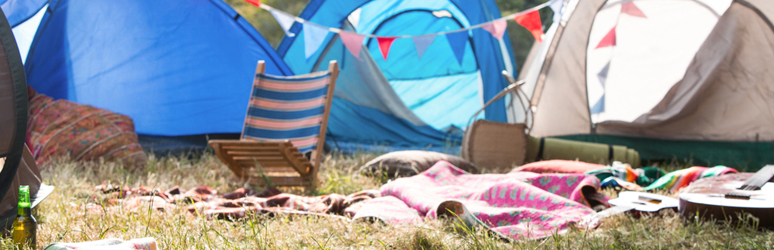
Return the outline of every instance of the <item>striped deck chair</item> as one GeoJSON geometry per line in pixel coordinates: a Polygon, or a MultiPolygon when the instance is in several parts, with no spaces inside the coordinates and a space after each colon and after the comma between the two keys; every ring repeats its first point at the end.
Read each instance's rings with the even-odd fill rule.
{"type": "Polygon", "coordinates": [[[256,71],[244,126],[240,140],[210,140],[209,144],[214,150],[217,156],[240,178],[255,184],[264,184],[278,186],[299,186],[308,188],[316,185],[331,103],[338,73],[338,63],[332,60],[329,65],[329,71],[325,71],[290,77],[266,75],[264,61],[259,61],[256,71]],[[305,155],[311,152],[309,160],[305,155]]]}

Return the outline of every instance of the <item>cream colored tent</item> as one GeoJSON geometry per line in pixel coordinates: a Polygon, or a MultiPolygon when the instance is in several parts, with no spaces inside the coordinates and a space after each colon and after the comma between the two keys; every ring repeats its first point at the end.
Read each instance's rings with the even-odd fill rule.
{"type": "Polygon", "coordinates": [[[532,98],[521,103],[514,101],[514,106],[529,105],[534,112],[534,117],[524,117],[523,113],[513,112],[512,121],[526,121],[533,124],[531,132],[534,136],[557,137],[622,145],[638,150],[643,160],[687,160],[700,165],[719,164],[756,169],[767,163],[774,163],[774,29],[770,17],[774,17],[774,5],[767,0],[567,0],[564,5],[561,20],[548,29],[543,43],[534,46],[520,76],[526,83],[523,88],[532,98]]]}

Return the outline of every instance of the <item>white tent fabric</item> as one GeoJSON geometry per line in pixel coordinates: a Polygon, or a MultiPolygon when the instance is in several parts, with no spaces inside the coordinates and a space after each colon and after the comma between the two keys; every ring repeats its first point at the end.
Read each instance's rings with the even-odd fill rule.
{"type": "Polygon", "coordinates": [[[665,95],[672,86],[681,79],[694,56],[732,0],[711,0],[717,3],[724,3],[717,11],[698,1],[672,0],[664,1],[608,1],[596,15],[589,36],[589,43],[587,48],[586,81],[588,92],[589,107],[592,115],[592,124],[607,121],[620,121],[631,122],[654,107],[665,95]],[[601,48],[597,48],[598,43],[615,27],[615,45],[601,48]],[[623,14],[622,9],[625,3],[634,4],[646,17],[623,14]]]}
{"type": "Polygon", "coordinates": [[[593,134],[677,140],[753,142],[774,140],[774,91],[770,91],[774,76],[770,70],[774,53],[774,29],[769,18],[774,15],[774,6],[763,0],[609,0],[569,0],[560,25],[549,29],[545,44],[533,48],[533,57],[521,77],[527,81],[524,88],[533,92],[531,104],[535,114],[532,134],[536,136],[556,136],[593,134]],[[622,13],[622,4],[635,4],[638,12],[622,13]],[[600,46],[601,41],[614,27],[615,31],[614,40],[600,46]],[[600,111],[592,109],[604,95],[604,108],[600,111]]]}
{"type": "Polygon", "coordinates": [[[22,63],[24,63],[33,39],[39,25],[44,15],[48,6],[46,3],[34,16],[12,28],[13,33],[22,59],[22,63]]]}

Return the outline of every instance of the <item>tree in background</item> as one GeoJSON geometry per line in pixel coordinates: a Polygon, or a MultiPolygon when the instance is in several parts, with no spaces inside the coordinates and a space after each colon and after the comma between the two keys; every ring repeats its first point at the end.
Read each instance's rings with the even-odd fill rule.
{"type": "MultiPolygon", "coordinates": [[[[246,18],[266,39],[272,46],[276,48],[284,36],[284,32],[274,19],[272,15],[266,11],[260,9],[242,0],[224,0],[229,4],[242,16],[246,18]]],[[[529,31],[510,20],[507,29],[511,43],[514,49],[514,56],[518,66],[520,68],[527,56],[534,42],[534,39],[529,31]]],[[[503,16],[518,12],[541,4],[549,0],[495,0],[503,16]]],[[[293,15],[299,15],[310,0],[262,0],[261,2],[286,12],[293,15]]],[[[544,27],[549,27],[551,20],[552,12],[549,8],[545,8],[540,11],[544,27]]]]}
{"type": "MultiPolygon", "coordinates": [[[[225,2],[232,6],[237,12],[251,23],[271,45],[275,48],[278,46],[285,34],[280,25],[275,20],[273,16],[269,12],[259,8],[243,0],[225,0],[225,2]]],[[[288,13],[296,16],[300,14],[304,7],[308,4],[309,0],[261,0],[261,3],[263,3],[288,13]]]]}

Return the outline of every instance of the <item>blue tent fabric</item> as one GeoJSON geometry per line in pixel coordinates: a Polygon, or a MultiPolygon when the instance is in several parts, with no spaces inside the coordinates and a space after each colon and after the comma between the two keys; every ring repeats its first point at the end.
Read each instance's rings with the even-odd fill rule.
{"type": "MultiPolygon", "coordinates": [[[[379,118],[365,110],[356,114],[349,114],[342,109],[350,111],[361,106],[376,107],[362,103],[339,103],[354,95],[338,90],[331,115],[333,120],[367,121],[376,123],[367,128],[330,124],[331,136],[342,141],[364,144],[365,138],[380,140],[391,147],[398,145],[406,148],[427,147],[440,149],[461,136],[442,132],[446,127],[464,127],[467,120],[482,104],[500,92],[508,84],[500,73],[515,63],[511,55],[506,63],[504,56],[513,54],[506,34],[503,45],[484,30],[476,29],[469,32],[470,37],[464,48],[464,52],[459,65],[447,41],[435,41],[419,59],[412,39],[398,39],[391,46],[389,61],[378,57],[372,59],[380,68],[369,73],[387,79],[393,91],[382,91],[375,95],[393,92],[407,109],[379,110],[379,118]],[[452,115],[459,115],[467,112],[471,111],[464,118],[448,119],[452,115]],[[396,128],[400,128],[400,133],[392,133],[396,128]],[[348,129],[349,135],[340,132],[348,129]],[[390,135],[382,138],[373,135],[390,135]]],[[[358,33],[384,36],[415,35],[454,30],[489,21],[501,17],[493,0],[437,0],[415,1],[383,0],[312,0],[300,14],[301,18],[329,27],[344,27],[350,14],[360,8],[359,23],[354,24],[358,33]],[[445,10],[450,16],[433,12],[445,10]]],[[[278,47],[278,52],[292,70],[297,73],[312,72],[329,59],[344,60],[345,55],[320,51],[308,60],[298,60],[304,57],[302,34],[291,37],[285,37],[278,47]]],[[[486,119],[503,122],[507,121],[504,101],[500,100],[485,110],[486,119]]],[[[375,39],[365,39],[366,54],[378,54],[379,49],[375,39]]],[[[329,34],[324,44],[336,46],[336,34],[329,34]]],[[[289,32],[299,34],[302,25],[295,23],[289,32]]],[[[374,84],[370,81],[360,81],[361,85],[374,84]]],[[[445,40],[447,36],[438,36],[435,40],[445,40]]],[[[340,79],[349,77],[343,70],[340,79]]]]}
{"type": "Polygon", "coordinates": [[[12,28],[25,21],[30,18],[38,12],[49,0],[0,0],[0,7],[6,16],[12,28]]]}
{"type": "Polygon", "coordinates": [[[241,132],[257,60],[266,60],[266,74],[285,76],[294,74],[258,32],[235,11],[221,0],[158,1],[154,0],[108,1],[85,1],[51,0],[32,45],[25,67],[29,84],[40,92],[56,99],[65,99],[110,110],[130,116],[134,121],[137,132],[141,134],[167,136],[241,132]]]}
{"type": "MultiPolygon", "coordinates": [[[[340,39],[335,39],[325,50],[320,52],[323,56],[322,61],[339,60],[340,71],[337,81],[328,124],[326,140],[331,147],[347,152],[362,150],[388,151],[412,149],[419,149],[455,153],[459,150],[459,145],[462,139],[460,135],[443,133],[422,122],[410,109],[403,104],[386,79],[378,70],[378,66],[369,53],[361,53],[360,59],[353,56],[346,48],[340,39]]],[[[327,70],[327,63],[322,63],[313,70],[318,71],[327,70]]]]}

